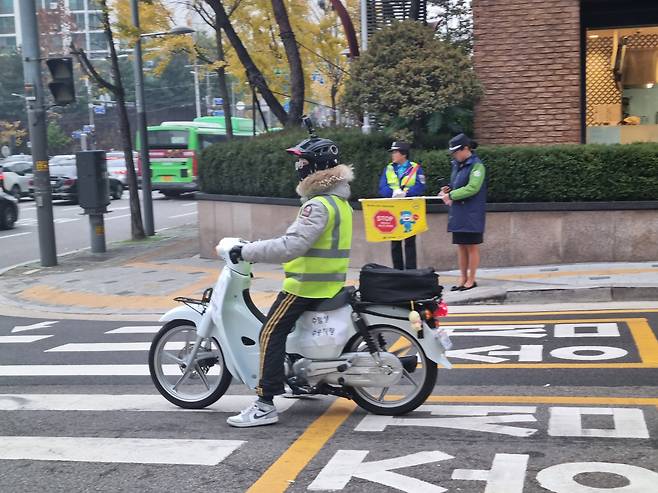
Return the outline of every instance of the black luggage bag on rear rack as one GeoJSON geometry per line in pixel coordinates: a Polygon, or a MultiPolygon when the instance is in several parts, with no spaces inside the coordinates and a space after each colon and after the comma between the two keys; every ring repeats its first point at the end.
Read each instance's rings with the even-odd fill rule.
{"type": "Polygon", "coordinates": [[[441,296],[443,287],[439,285],[439,277],[433,268],[427,268],[411,270],[399,270],[377,264],[371,263],[363,266],[360,272],[360,282],[359,289],[361,301],[388,304],[398,304],[416,300],[427,300],[441,296]]]}

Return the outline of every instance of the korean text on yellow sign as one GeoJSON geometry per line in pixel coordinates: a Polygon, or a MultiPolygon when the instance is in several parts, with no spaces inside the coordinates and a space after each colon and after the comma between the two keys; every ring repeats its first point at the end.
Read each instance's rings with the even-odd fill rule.
{"type": "Polygon", "coordinates": [[[408,199],[365,199],[361,201],[364,219],[366,237],[366,241],[371,242],[396,241],[404,239],[427,231],[425,198],[410,198],[408,199]]]}

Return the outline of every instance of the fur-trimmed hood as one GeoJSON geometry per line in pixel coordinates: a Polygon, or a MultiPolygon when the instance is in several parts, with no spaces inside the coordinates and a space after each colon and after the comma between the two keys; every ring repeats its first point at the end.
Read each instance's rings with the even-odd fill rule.
{"type": "Polygon", "coordinates": [[[314,196],[328,194],[337,195],[348,200],[351,192],[349,184],[354,178],[353,167],[341,164],[329,169],[318,171],[307,177],[298,184],[296,191],[304,202],[314,196]]]}

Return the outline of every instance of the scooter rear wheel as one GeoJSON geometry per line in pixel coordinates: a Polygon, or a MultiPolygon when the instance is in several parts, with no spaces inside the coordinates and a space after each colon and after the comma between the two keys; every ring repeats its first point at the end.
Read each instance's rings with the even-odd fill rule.
{"type": "MultiPolygon", "coordinates": [[[[374,325],[368,327],[370,333],[382,351],[387,351],[394,354],[405,361],[403,375],[400,381],[390,388],[351,387],[352,398],[362,408],[375,414],[388,415],[398,415],[410,412],[422,405],[433,390],[437,380],[437,365],[427,357],[419,343],[405,331],[395,326],[389,325],[374,325]]],[[[367,346],[362,336],[358,334],[347,343],[346,351],[350,352],[359,351],[368,351],[367,346]]]]}
{"type": "Polygon", "coordinates": [[[185,364],[197,337],[196,328],[193,323],[183,320],[177,320],[166,323],[155,336],[149,351],[149,368],[152,380],[157,389],[167,400],[182,408],[197,409],[206,407],[217,401],[228,390],[232,377],[226,366],[221,348],[216,338],[209,338],[203,341],[192,367],[188,372],[185,364]]]}

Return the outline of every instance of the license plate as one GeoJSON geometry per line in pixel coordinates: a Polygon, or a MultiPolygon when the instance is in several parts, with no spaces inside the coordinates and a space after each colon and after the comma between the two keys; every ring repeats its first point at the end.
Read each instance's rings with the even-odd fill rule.
{"type": "Polygon", "coordinates": [[[173,181],[174,177],[170,175],[166,175],[161,177],[163,182],[169,182],[173,181]]]}

